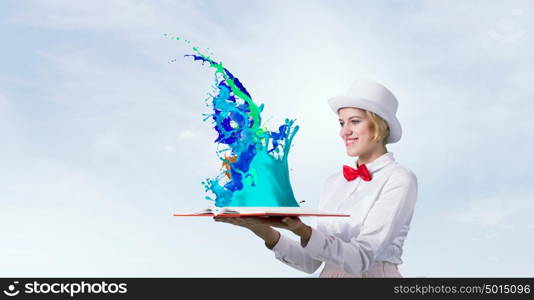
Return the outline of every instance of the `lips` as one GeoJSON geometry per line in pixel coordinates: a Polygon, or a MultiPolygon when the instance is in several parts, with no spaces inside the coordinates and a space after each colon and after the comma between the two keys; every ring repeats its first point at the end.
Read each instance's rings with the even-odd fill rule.
{"type": "Polygon", "coordinates": [[[345,139],[345,145],[348,146],[349,146],[355,143],[358,139],[359,138],[353,138],[349,139],[345,139]]]}

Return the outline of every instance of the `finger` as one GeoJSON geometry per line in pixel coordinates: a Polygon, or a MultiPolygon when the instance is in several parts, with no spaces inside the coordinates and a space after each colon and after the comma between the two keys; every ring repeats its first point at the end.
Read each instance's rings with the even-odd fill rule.
{"type": "Polygon", "coordinates": [[[240,218],[232,218],[232,223],[236,224],[237,225],[243,225],[244,223],[244,221],[240,218]]]}
{"type": "Polygon", "coordinates": [[[229,223],[236,224],[240,224],[241,222],[240,218],[238,217],[229,217],[227,218],[229,223]]]}
{"type": "Polygon", "coordinates": [[[278,227],[282,228],[287,227],[287,226],[288,225],[281,221],[281,218],[276,218],[270,218],[262,220],[262,224],[263,224],[271,226],[278,227]]]}
{"type": "Polygon", "coordinates": [[[298,217],[286,217],[282,219],[282,223],[286,224],[286,225],[289,229],[293,229],[298,228],[298,227],[303,225],[303,224],[298,217]]]}
{"type": "Polygon", "coordinates": [[[232,219],[231,221],[232,218],[220,217],[216,218],[215,217],[215,221],[219,222],[228,223],[233,223],[232,219]]]}
{"type": "Polygon", "coordinates": [[[284,217],[283,219],[282,217],[282,222],[286,224],[292,226],[290,225],[295,225],[299,222],[291,217],[284,217]]]}
{"type": "Polygon", "coordinates": [[[262,224],[264,223],[264,219],[263,218],[253,217],[245,217],[241,218],[243,222],[246,222],[248,224],[262,224]]]}

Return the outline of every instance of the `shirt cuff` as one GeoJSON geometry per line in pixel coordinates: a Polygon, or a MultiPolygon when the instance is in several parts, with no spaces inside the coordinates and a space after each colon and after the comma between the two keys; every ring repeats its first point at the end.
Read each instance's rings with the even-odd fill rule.
{"type": "Polygon", "coordinates": [[[320,260],[322,250],[325,243],[326,239],[325,235],[321,232],[312,227],[312,232],[309,240],[307,244],[304,248],[313,258],[318,259],[320,260]]]}
{"type": "Polygon", "coordinates": [[[271,250],[279,254],[285,255],[289,252],[291,240],[280,233],[280,237],[278,241],[275,245],[271,250]]]}

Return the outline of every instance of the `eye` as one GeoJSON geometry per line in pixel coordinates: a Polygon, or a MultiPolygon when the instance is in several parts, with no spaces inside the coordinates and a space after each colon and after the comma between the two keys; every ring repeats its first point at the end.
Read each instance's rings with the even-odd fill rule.
{"type": "Polygon", "coordinates": [[[352,120],[352,122],[351,120],[352,124],[357,124],[361,121],[359,120],[352,120]]]}
{"type": "Polygon", "coordinates": [[[342,126],[345,124],[342,122],[339,123],[341,127],[342,126]]]}

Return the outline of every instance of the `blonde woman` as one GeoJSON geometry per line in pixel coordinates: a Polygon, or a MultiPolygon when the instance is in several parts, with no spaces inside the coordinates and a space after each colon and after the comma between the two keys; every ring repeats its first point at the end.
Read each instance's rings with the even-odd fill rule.
{"type": "Polygon", "coordinates": [[[349,214],[351,218],[317,218],[317,225],[313,227],[306,225],[297,217],[271,218],[215,218],[216,221],[229,223],[247,228],[265,241],[265,245],[274,252],[277,259],[292,267],[307,273],[313,273],[324,263],[320,277],[402,277],[397,266],[402,263],[403,245],[408,233],[417,197],[417,179],[413,172],[396,162],[392,153],[387,151],[386,145],[400,141],[402,132],[400,124],[396,117],[398,102],[394,95],[383,85],[369,80],[361,80],[353,83],[346,94],[328,99],[330,107],[338,117],[340,126],[339,134],[346,148],[346,155],[357,158],[353,166],[340,166],[340,171],[327,178],[324,184],[319,205],[321,210],[349,214]],[[300,237],[300,243],[281,234],[276,228],[286,229],[300,237]]]}

